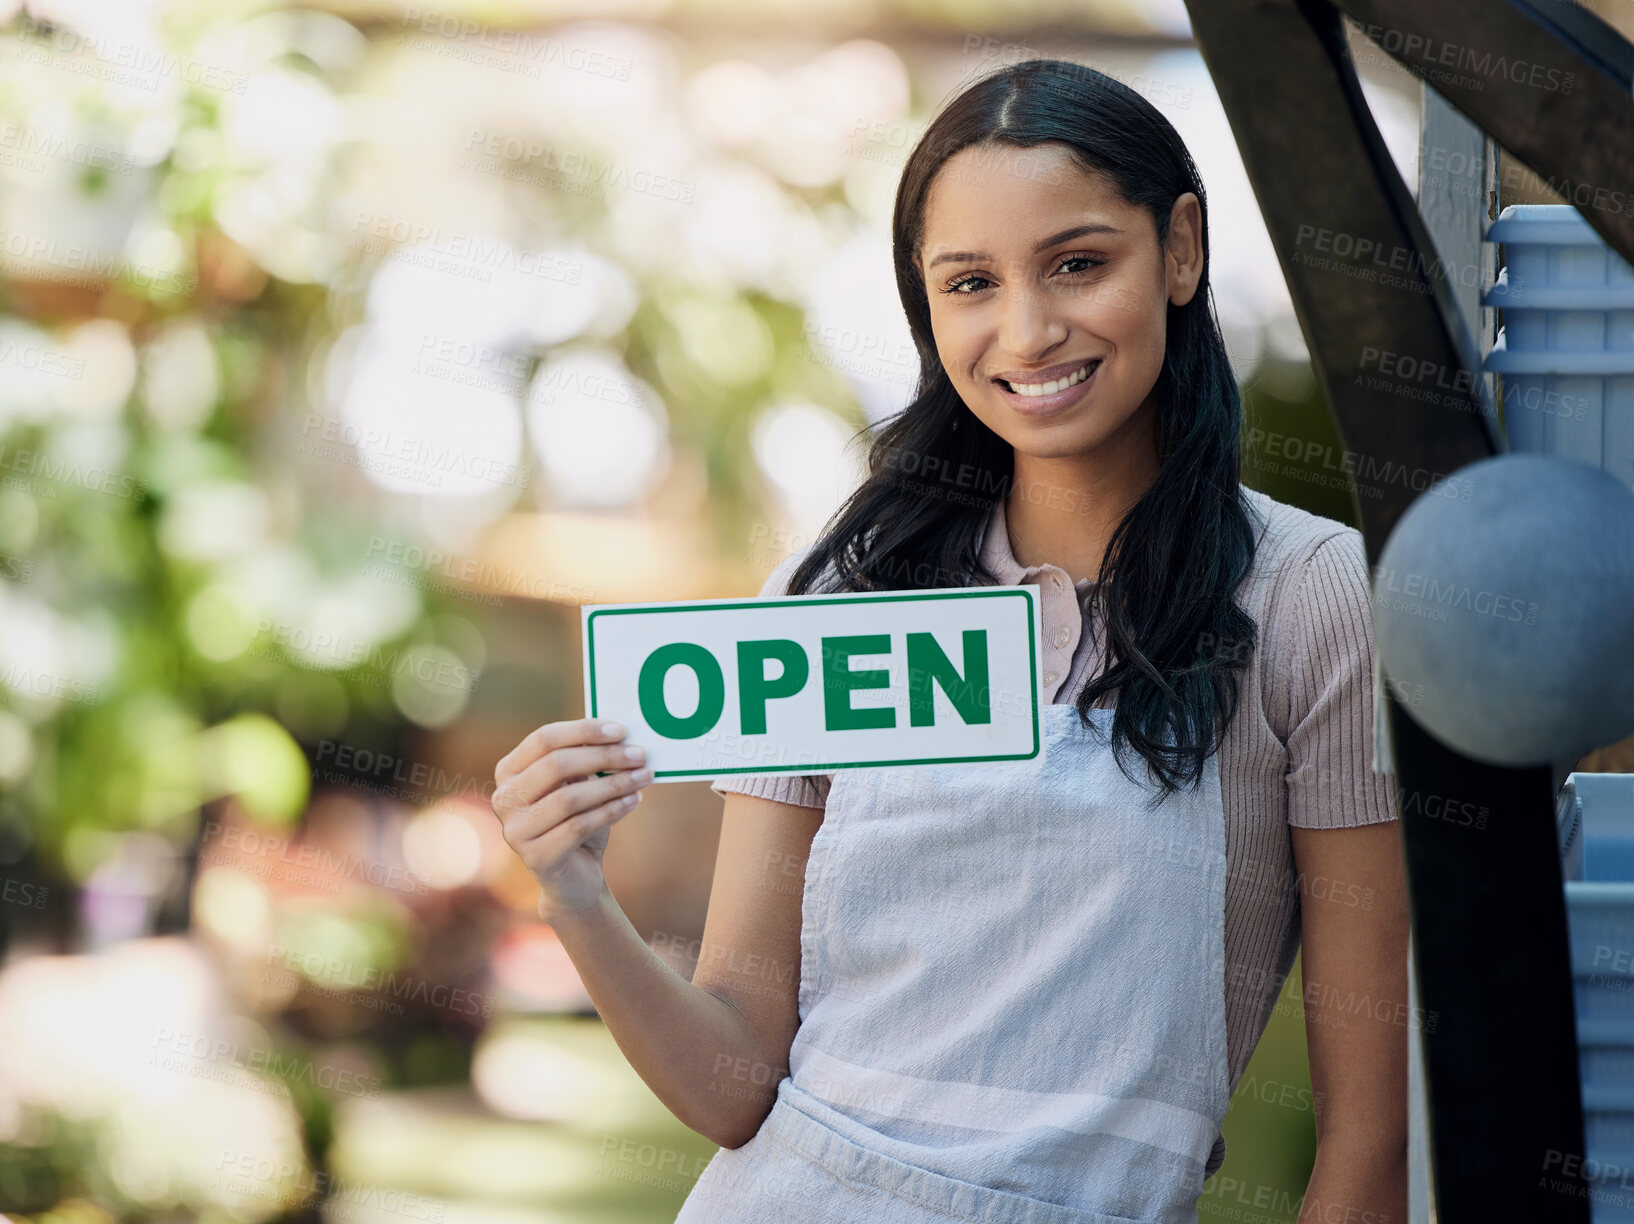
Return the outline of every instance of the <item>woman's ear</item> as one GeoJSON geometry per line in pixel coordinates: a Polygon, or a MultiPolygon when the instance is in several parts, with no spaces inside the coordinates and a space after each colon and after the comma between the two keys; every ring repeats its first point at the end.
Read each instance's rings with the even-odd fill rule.
{"type": "Polygon", "coordinates": [[[1176,199],[1172,207],[1164,255],[1168,301],[1177,306],[1185,306],[1195,294],[1203,270],[1202,218],[1200,201],[1195,193],[1185,192],[1176,199]]]}

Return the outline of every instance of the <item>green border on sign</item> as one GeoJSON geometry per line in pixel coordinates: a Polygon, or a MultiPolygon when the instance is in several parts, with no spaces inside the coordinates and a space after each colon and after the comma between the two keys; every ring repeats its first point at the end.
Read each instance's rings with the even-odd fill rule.
{"type": "Polygon", "coordinates": [[[763,607],[790,608],[818,605],[1020,596],[1026,604],[1030,671],[1034,678],[1032,712],[1033,748],[1026,753],[963,757],[933,757],[721,769],[654,771],[654,778],[699,776],[716,777],[732,774],[810,773],[833,769],[870,768],[899,765],[1031,760],[1040,754],[1040,712],[1036,679],[1037,663],[1033,593],[1017,586],[930,594],[884,594],[862,593],[850,596],[800,597],[688,604],[655,609],[646,607],[599,609],[588,614],[585,620],[586,660],[590,678],[590,718],[598,717],[593,644],[594,621],[602,615],[658,615],[699,610],[763,607]]]}

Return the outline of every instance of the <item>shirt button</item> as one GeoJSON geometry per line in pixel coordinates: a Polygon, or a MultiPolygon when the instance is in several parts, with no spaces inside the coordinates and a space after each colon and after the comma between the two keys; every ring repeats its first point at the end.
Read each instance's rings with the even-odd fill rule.
{"type": "Polygon", "coordinates": [[[1055,633],[1054,641],[1057,646],[1065,646],[1068,642],[1070,638],[1070,632],[1067,628],[1062,628],[1055,633]]]}
{"type": "Polygon", "coordinates": [[[1053,684],[1057,678],[1057,673],[1052,671],[1045,673],[1044,680],[1046,684],[1053,684]]]}

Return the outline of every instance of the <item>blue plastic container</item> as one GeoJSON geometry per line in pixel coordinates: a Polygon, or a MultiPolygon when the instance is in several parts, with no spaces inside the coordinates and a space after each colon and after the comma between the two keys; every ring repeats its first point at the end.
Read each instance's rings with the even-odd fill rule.
{"type": "Polygon", "coordinates": [[[1504,208],[1486,230],[1485,240],[1504,244],[1505,266],[1482,301],[1503,311],[1503,326],[1483,367],[1501,377],[1505,431],[1512,450],[1559,455],[1599,466],[1634,488],[1634,268],[1613,252],[1571,205],[1515,205],[1504,208]]]}
{"type": "Polygon", "coordinates": [[[1564,877],[1568,880],[1595,881],[1634,881],[1634,774],[1574,772],[1568,776],[1555,800],[1564,877]]]}
{"type": "Polygon", "coordinates": [[[1592,1215],[1597,1224],[1634,1224],[1634,774],[1570,774],[1555,801],[1567,910],[1585,1129],[1585,1175],[1590,1179],[1592,1215]]]}

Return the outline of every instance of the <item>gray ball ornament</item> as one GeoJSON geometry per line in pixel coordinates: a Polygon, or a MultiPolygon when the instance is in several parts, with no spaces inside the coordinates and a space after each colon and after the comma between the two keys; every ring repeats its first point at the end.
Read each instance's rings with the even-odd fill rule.
{"type": "Polygon", "coordinates": [[[1421,495],[1397,522],[1372,573],[1373,623],[1377,652],[1392,691],[1409,716],[1452,749],[1481,762],[1512,767],[1569,764],[1594,749],[1634,734],[1634,490],[1601,468],[1553,455],[1509,453],[1468,464],[1421,495]]]}

